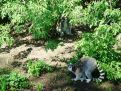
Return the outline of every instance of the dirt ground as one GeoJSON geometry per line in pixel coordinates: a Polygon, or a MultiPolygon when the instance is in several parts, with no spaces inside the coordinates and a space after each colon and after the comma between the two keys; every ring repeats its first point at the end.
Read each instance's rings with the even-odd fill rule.
{"type": "Polygon", "coordinates": [[[44,44],[38,43],[34,43],[24,42],[27,41],[31,41],[31,38],[28,38],[32,36],[30,36],[29,35],[26,39],[26,37],[21,39],[20,41],[16,41],[20,43],[19,44],[15,43],[18,44],[13,46],[15,47],[10,48],[4,47],[0,49],[0,66],[2,67],[11,66],[8,64],[10,64],[15,61],[21,62],[25,62],[28,59],[40,59],[45,60],[48,64],[61,66],[65,66],[67,65],[63,62],[59,62],[62,61],[59,59],[69,59],[73,56],[75,52],[74,51],[74,44],[76,43],[72,42],[66,42],[68,43],[59,42],[56,47],[57,47],[56,49],[52,49],[52,50],[48,48],[46,48],[47,43],[42,43],[44,44]],[[27,40],[28,39],[30,40],[27,40]],[[5,61],[2,61],[3,60],[5,61]]]}
{"type": "Polygon", "coordinates": [[[46,90],[44,91],[121,91],[121,85],[117,85],[109,81],[101,82],[103,83],[98,84],[94,82],[92,82],[88,84],[84,82],[79,82],[81,81],[74,82],[70,80],[71,78],[71,76],[66,69],[66,67],[62,68],[52,73],[42,75],[42,76],[36,79],[34,78],[32,78],[32,81],[35,83],[39,83],[41,80],[41,83],[45,84],[45,88],[46,90]]]}
{"type": "MultiPolygon", "coordinates": [[[[45,60],[46,63],[51,65],[55,67],[55,71],[51,73],[48,73],[44,74],[37,78],[35,77],[29,77],[29,78],[35,85],[39,83],[43,83],[45,88],[45,90],[43,91],[121,91],[121,86],[119,83],[118,85],[114,84],[111,82],[107,81],[100,84],[97,84],[93,82],[86,84],[85,82],[81,82],[79,81],[75,82],[71,81],[71,76],[67,70],[67,66],[66,62],[71,58],[73,57],[75,53],[74,48],[75,42],[71,40],[55,42],[56,47],[55,45],[54,49],[50,48],[49,48],[46,46],[50,43],[44,43],[43,41],[39,41],[35,42],[36,41],[32,40],[31,36],[29,36],[25,37],[16,39],[15,45],[13,47],[9,48],[4,45],[0,50],[0,68],[4,68],[6,67],[11,68],[12,66],[13,70],[15,70],[19,71],[21,74],[28,75],[28,74],[23,71],[22,66],[26,61],[28,59],[40,59],[45,60]],[[20,64],[18,68],[18,65],[17,67],[12,63],[17,62],[21,63],[20,64]]],[[[35,91],[31,89],[26,91],[35,91]]],[[[25,91],[27,90],[22,90],[25,91]]]]}

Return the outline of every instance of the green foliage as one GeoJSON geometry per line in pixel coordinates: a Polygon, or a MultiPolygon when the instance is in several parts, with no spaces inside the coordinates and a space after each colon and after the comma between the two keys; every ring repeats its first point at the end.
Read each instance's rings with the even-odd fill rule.
{"type": "Polygon", "coordinates": [[[0,46],[3,44],[8,44],[10,47],[12,45],[14,41],[12,37],[9,35],[9,31],[10,31],[9,25],[3,26],[4,25],[0,25],[0,46]]]}
{"type": "Polygon", "coordinates": [[[10,68],[0,68],[0,75],[9,74],[10,74],[11,70],[10,68]]]}
{"type": "Polygon", "coordinates": [[[112,50],[114,43],[115,45],[115,38],[112,36],[114,36],[113,34],[113,30],[110,29],[112,28],[108,25],[101,25],[97,28],[96,28],[94,33],[84,33],[83,36],[82,40],[78,42],[77,47],[80,47],[81,52],[85,54],[86,55],[95,57],[99,59],[100,59],[104,58],[103,59],[102,61],[106,62],[106,61],[115,59],[119,58],[118,57],[119,56],[115,56],[116,54],[113,49],[112,50]],[[109,54],[110,56],[110,57],[108,56],[109,54]],[[114,58],[116,57],[117,57],[118,58],[114,58]]]}
{"type": "MultiPolygon", "coordinates": [[[[12,31],[14,31],[14,33],[22,33],[26,31],[28,31],[25,33],[30,33],[32,34],[34,38],[39,39],[46,39],[50,37],[51,37],[51,31],[55,31],[56,29],[55,27],[57,22],[63,13],[63,15],[68,15],[73,9],[75,7],[79,5],[81,1],[79,0],[69,0],[71,1],[65,0],[32,0],[27,1],[25,0],[3,0],[1,1],[0,2],[1,5],[0,10],[0,19],[3,19],[7,17],[10,21],[9,25],[11,25],[7,28],[9,28],[10,31],[9,31],[8,30],[6,35],[12,31]],[[28,24],[29,22],[29,26],[25,26],[28,24]]],[[[3,40],[1,43],[3,44],[3,40]]],[[[6,28],[6,23],[5,26],[6,28]]],[[[8,36],[6,37],[9,38],[8,36]]],[[[10,41],[5,41],[8,42],[10,41]]]]}
{"type": "Polygon", "coordinates": [[[47,72],[51,72],[52,70],[52,68],[42,60],[29,60],[27,64],[28,73],[29,73],[34,76],[38,76],[37,77],[41,75],[43,73],[47,72]]]}
{"type": "Polygon", "coordinates": [[[111,8],[115,8],[119,0],[105,0],[109,3],[110,7],[111,8]]]}
{"type": "Polygon", "coordinates": [[[114,23],[120,21],[121,21],[121,13],[119,9],[112,9],[114,10],[110,9],[106,9],[104,13],[104,17],[105,21],[107,24],[110,23],[114,23]]]}
{"type": "Polygon", "coordinates": [[[103,67],[107,73],[107,78],[111,79],[110,80],[115,78],[119,79],[117,78],[121,78],[120,76],[118,76],[119,74],[119,73],[121,74],[120,70],[118,69],[115,74],[118,74],[118,75],[110,75],[115,73],[114,72],[115,68],[116,70],[118,65],[115,63],[119,63],[117,62],[120,61],[121,57],[120,54],[116,53],[113,49],[113,46],[115,43],[116,42],[114,36],[116,34],[112,33],[114,32],[113,28],[108,25],[101,25],[95,29],[95,32],[91,33],[84,33],[81,40],[77,43],[77,48],[79,51],[77,52],[80,52],[85,55],[94,57],[100,61],[101,62],[106,64],[107,66],[103,66],[103,67]],[[113,61],[118,61],[113,64],[115,65],[114,66],[116,67],[114,67],[109,64],[113,62],[113,61]],[[107,69],[108,67],[111,69],[107,69]],[[111,67],[109,67],[110,65],[111,67]],[[106,67],[106,69],[104,68],[106,67]]]}
{"type": "Polygon", "coordinates": [[[121,80],[121,69],[120,71],[121,67],[121,62],[115,61],[111,61],[107,63],[101,63],[102,68],[105,70],[107,77],[109,80],[118,81],[120,82],[121,80]]]}
{"type": "Polygon", "coordinates": [[[26,18],[24,17],[28,14],[26,14],[27,12],[25,7],[23,7],[25,6],[19,3],[21,2],[7,2],[6,5],[5,3],[3,7],[2,5],[1,12],[1,18],[5,18],[7,14],[9,18],[11,21],[11,25],[17,24],[15,26],[19,25],[20,23],[24,23],[24,22],[26,18]]]}
{"type": "Polygon", "coordinates": [[[119,53],[115,52],[115,51],[113,48],[114,44],[116,44],[116,41],[115,36],[121,32],[121,14],[119,9],[114,9],[113,6],[109,6],[111,5],[110,2],[108,2],[104,0],[96,2],[94,2],[90,3],[87,7],[88,8],[82,9],[82,16],[80,22],[81,20],[82,24],[90,26],[91,29],[94,29],[93,32],[84,32],[82,35],[82,39],[79,40],[76,45],[76,48],[80,54],[81,54],[93,57],[97,59],[100,63],[102,67],[105,71],[107,75],[106,76],[109,80],[120,81],[121,77],[121,70],[120,72],[121,66],[120,67],[121,62],[120,61],[121,57],[119,53]]]}
{"type": "Polygon", "coordinates": [[[74,8],[69,15],[70,20],[71,18],[70,22],[72,25],[76,25],[80,24],[80,20],[81,22],[80,17],[82,16],[82,12],[83,8],[82,10],[83,7],[81,6],[78,6],[74,7],[74,8]]]}
{"type": "MultiPolygon", "coordinates": [[[[113,48],[114,44],[116,44],[115,36],[121,32],[121,13],[119,9],[115,9],[116,5],[116,4],[118,0],[100,0],[96,1],[94,0],[90,1],[87,5],[83,2],[87,2],[87,0],[34,0],[0,0],[0,21],[3,21],[7,16],[7,21],[11,21],[10,22],[6,22],[2,24],[0,22],[0,46],[3,44],[8,44],[10,47],[14,42],[14,41],[10,34],[12,33],[10,32],[18,33],[22,33],[24,32],[32,34],[34,38],[39,39],[47,39],[51,37],[52,33],[52,31],[56,32],[56,25],[61,16],[64,15],[69,16],[70,20],[70,22],[73,26],[78,25],[78,26],[83,25],[85,25],[89,27],[94,32],[84,32],[82,35],[82,39],[79,40],[76,46],[77,49],[79,54],[78,55],[71,59],[72,63],[73,63],[78,60],[79,56],[83,54],[86,55],[94,57],[99,61],[103,69],[105,69],[105,70],[107,74],[107,78],[110,80],[114,80],[121,79],[121,75],[120,68],[121,68],[120,63],[121,55],[115,52],[113,48]],[[85,5],[85,7],[84,7],[80,5],[85,5]]],[[[34,76],[38,76],[42,74],[43,72],[47,72],[52,70],[50,66],[45,63],[45,62],[40,60],[36,61],[31,61],[27,63],[28,72],[34,76]]],[[[46,49],[53,49],[57,47],[58,43],[54,40],[49,40],[46,45],[46,49]]],[[[11,75],[15,80],[15,77],[22,79],[19,75],[11,74],[11,75]]],[[[4,84],[7,84],[3,81],[3,88],[0,88],[0,89],[4,89],[5,88],[4,84]]],[[[17,85],[15,88],[19,87],[18,86],[18,82],[17,85]]],[[[13,80],[10,76],[9,78],[13,80]]],[[[11,85],[14,88],[12,84],[12,80],[11,85]]]]}
{"type": "Polygon", "coordinates": [[[52,51],[57,48],[60,42],[59,40],[53,40],[55,39],[51,40],[48,40],[46,44],[45,49],[48,51],[50,48],[52,51]]]}
{"type": "Polygon", "coordinates": [[[71,19],[71,23],[74,25],[87,25],[91,28],[99,26],[99,24],[104,24],[113,23],[118,21],[121,20],[121,14],[119,9],[115,9],[112,7],[115,7],[116,0],[114,0],[114,1],[110,3],[110,1],[102,0],[100,1],[92,1],[92,3],[89,3],[86,8],[85,8],[81,6],[76,6],[69,15],[69,16],[71,19]]]}
{"type": "Polygon", "coordinates": [[[80,57],[81,59],[80,55],[83,55],[79,53],[81,52],[79,52],[74,56],[72,56],[74,57],[70,59],[67,63],[67,64],[72,63],[72,64],[76,63],[79,59],[80,57]]]}
{"type": "Polygon", "coordinates": [[[14,72],[10,74],[11,75],[8,75],[7,79],[8,83],[8,87],[9,85],[11,90],[17,89],[28,88],[29,88],[30,84],[28,79],[25,77],[17,73],[14,72]]]}
{"type": "Polygon", "coordinates": [[[37,84],[36,89],[36,91],[42,91],[44,86],[42,85],[44,84],[41,83],[37,84]]]}
{"type": "Polygon", "coordinates": [[[73,16],[76,17],[74,16],[78,16],[75,22],[77,24],[86,25],[90,26],[91,29],[93,25],[94,26],[98,26],[103,17],[103,14],[105,10],[109,8],[109,6],[108,2],[106,2],[103,0],[101,1],[93,2],[88,5],[87,8],[82,9],[84,8],[80,9],[82,8],[77,7],[74,9],[72,13],[74,14],[72,15],[71,16],[73,21],[73,16]],[[79,9],[75,11],[76,8],[79,8],[79,9]],[[76,13],[73,13],[74,12],[76,13]]]}
{"type": "Polygon", "coordinates": [[[30,1],[27,7],[28,7],[29,17],[30,21],[32,21],[33,26],[31,30],[30,30],[35,38],[45,38],[45,39],[49,37],[49,34],[51,34],[51,28],[56,25],[56,21],[59,20],[59,19],[62,14],[67,15],[68,15],[68,14],[77,3],[78,5],[79,0],[69,0],[71,1],[66,0],[62,1],[64,0],[49,0],[43,1],[43,0],[38,2],[40,3],[38,5],[36,2],[32,2],[30,1]]]}
{"type": "Polygon", "coordinates": [[[6,91],[7,89],[7,81],[5,77],[0,76],[0,91],[6,91]]]}
{"type": "Polygon", "coordinates": [[[30,32],[32,32],[33,36],[38,39],[41,38],[47,38],[49,36],[48,33],[50,28],[53,24],[53,18],[51,14],[51,11],[47,9],[46,1],[45,3],[44,1],[42,2],[41,0],[42,4],[38,4],[35,2],[30,1],[27,5],[28,9],[27,8],[28,13],[28,17],[29,19],[32,23],[32,29],[31,27],[30,32]]]}
{"type": "Polygon", "coordinates": [[[10,33],[12,30],[16,30],[16,32],[20,32],[23,26],[22,23],[24,23],[26,19],[25,15],[26,16],[25,8],[26,9],[23,5],[19,3],[20,2],[16,0],[16,2],[15,2],[12,0],[6,0],[4,4],[0,7],[0,19],[4,19],[2,20],[1,20],[3,23],[5,18],[6,20],[7,21],[11,21],[7,23],[8,22],[5,22],[4,26],[2,23],[0,26],[0,46],[5,43],[9,45],[10,46],[13,44],[14,40],[11,36],[10,33]],[[9,19],[6,19],[7,17],[9,19]]]}
{"type": "Polygon", "coordinates": [[[17,73],[13,72],[7,75],[4,75],[0,76],[0,87],[1,91],[7,91],[5,90],[9,89],[13,91],[17,91],[15,90],[20,89],[29,88],[30,87],[30,83],[28,79],[25,77],[17,73]]]}

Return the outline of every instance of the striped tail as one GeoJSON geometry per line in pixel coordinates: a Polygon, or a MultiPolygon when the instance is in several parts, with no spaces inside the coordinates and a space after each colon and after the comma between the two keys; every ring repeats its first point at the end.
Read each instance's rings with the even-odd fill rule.
{"type": "Polygon", "coordinates": [[[105,75],[104,71],[100,68],[99,64],[97,64],[97,68],[99,72],[99,77],[97,78],[93,78],[93,81],[100,82],[102,82],[103,78],[104,80],[105,75]]]}

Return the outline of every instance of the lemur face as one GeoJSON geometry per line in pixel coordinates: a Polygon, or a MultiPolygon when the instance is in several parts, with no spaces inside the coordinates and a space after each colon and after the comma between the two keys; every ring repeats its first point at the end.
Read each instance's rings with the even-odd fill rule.
{"type": "Polygon", "coordinates": [[[68,70],[71,71],[72,71],[73,65],[74,64],[70,63],[68,65],[68,70]]]}
{"type": "Polygon", "coordinates": [[[73,71],[74,73],[76,69],[74,64],[70,63],[68,65],[68,70],[72,72],[73,71]]]}

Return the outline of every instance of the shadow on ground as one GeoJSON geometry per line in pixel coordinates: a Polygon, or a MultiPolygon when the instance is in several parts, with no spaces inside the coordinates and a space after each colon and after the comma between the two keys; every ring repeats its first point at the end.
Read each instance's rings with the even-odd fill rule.
{"type": "Polygon", "coordinates": [[[60,68],[56,70],[56,71],[52,73],[48,73],[43,75],[39,78],[35,79],[37,80],[33,79],[34,84],[35,83],[39,83],[40,82],[44,84],[45,86],[45,91],[121,91],[121,86],[119,85],[114,85],[113,83],[109,82],[104,82],[100,84],[95,84],[97,83],[92,82],[88,84],[87,83],[78,81],[76,82],[71,81],[71,76],[68,72],[66,67],[62,68],[60,68]]]}

